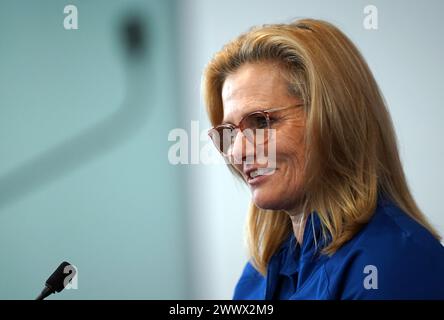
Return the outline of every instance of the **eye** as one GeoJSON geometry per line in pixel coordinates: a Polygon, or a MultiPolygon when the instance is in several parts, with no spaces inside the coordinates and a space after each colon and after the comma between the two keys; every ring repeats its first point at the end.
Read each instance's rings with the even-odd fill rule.
{"type": "Polygon", "coordinates": [[[268,123],[267,119],[263,114],[259,113],[255,114],[250,115],[246,120],[245,118],[245,120],[247,128],[254,130],[257,129],[264,129],[268,127],[268,123]]]}

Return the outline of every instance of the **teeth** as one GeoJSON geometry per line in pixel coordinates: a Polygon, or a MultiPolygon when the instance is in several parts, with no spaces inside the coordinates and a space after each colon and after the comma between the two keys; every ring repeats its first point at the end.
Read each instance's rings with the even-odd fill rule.
{"type": "Polygon", "coordinates": [[[259,175],[258,170],[254,170],[256,171],[253,171],[250,173],[250,177],[253,178],[257,177],[259,175]]]}
{"type": "Polygon", "coordinates": [[[270,175],[274,173],[275,169],[276,168],[260,168],[256,170],[255,170],[250,173],[250,177],[253,178],[257,177],[258,176],[266,175],[270,175]]]}

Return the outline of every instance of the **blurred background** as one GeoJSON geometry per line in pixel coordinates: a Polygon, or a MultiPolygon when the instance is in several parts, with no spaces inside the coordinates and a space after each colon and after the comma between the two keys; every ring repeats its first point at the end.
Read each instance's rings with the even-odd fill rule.
{"type": "Polygon", "coordinates": [[[187,164],[172,165],[167,155],[174,142],[167,139],[172,129],[183,128],[188,134],[189,148],[200,148],[209,143],[204,136],[209,125],[201,98],[200,85],[203,68],[224,43],[257,24],[284,22],[306,17],[325,19],[342,29],[360,49],[370,66],[386,98],[396,127],[405,171],[417,202],[438,230],[444,235],[444,218],[441,205],[444,175],[441,165],[443,157],[444,84],[442,80],[444,51],[443,26],[439,22],[444,14],[444,3],[440,0],[417,1],[411,0],[379,1],[343,0],[330,1],[268,0],[223,1],[207,0],[94,0],[46,1],[1,0],[0,5],[0,299],[34,299],[53,270],[65,259],[78,269],[78,288],[55,295],[49,299],[230,299],[247,257],[243,231],[249,199],[249,190],[234,179],[224,165],[187,164]],[[374,5],[378,11],[378,30],[364,29],[364,7],[374,5]],[[63,13],[68,4],[77,7],[78,29],[65,29],[64,20],[73,12],[63,13]],[[192,125],[198,124],[200,138],[191,134],[192,125]]]}

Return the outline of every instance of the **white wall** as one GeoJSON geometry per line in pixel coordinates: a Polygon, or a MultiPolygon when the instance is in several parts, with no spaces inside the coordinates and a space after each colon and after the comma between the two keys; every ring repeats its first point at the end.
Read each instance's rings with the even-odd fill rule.
{"type": "MultiPolygon", "coordinates": [[[[182,112],[184,126],[189,129],[190,120],[199,120],[202,128],[209,126],[200,95],[200,82],[202,70],[211,57],[225,43],[253,25],[278,22],[288,22],[295,18],[306,17],[325,19],[337,25],[356,43],[366,58],[387,100],[397,131],[404,165],[413,193],[421,208],[444,235],[444,219],[440,202],[442,194],[444,175],[441,165],[444,149],[442,141],[444,130],[440,123],[444,117],[442,105],[444,98],[443,68],[444,45],[442,36],[444,28],[440,22],[444,9],[444,1],[364,1],[358,0],[326,1],[314,0],[310,2],[295,0],[253,1],[226,0],[222,1],[198,0],[179,1],[180,47],[179,58],[182,65],[182,90],[184,101],[182,112]],[[369,4],[376,5],[379,11],[379,30],[369,31],[363,28],[363,8],[369,4]]],[[[248,191],[235,181],[227,169],[221,166],[194,165],[187,168],[191,217],[189,226],[193,251],[191,275],[194,288],[189,289],[192,298],[231,298],[234,286],[246,260],[246,251],[243,242],[243,230],[249,196],[248,191]]]]}

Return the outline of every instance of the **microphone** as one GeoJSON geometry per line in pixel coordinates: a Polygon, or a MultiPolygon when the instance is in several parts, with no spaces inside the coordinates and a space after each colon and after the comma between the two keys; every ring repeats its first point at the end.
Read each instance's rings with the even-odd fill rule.
{"type": "Polygon", "coordinates": [[[54,293],[62,291],[75,275],[76,271],[75,267],[68,263],[69,262],[63,261],[57,268],[53,273],[46,281],[45,286],[41,293],[35,300],[42,300],[54,293]],[[69,274],[69,281],[64,279],[68,279],[67,278],[69,274]]]}

